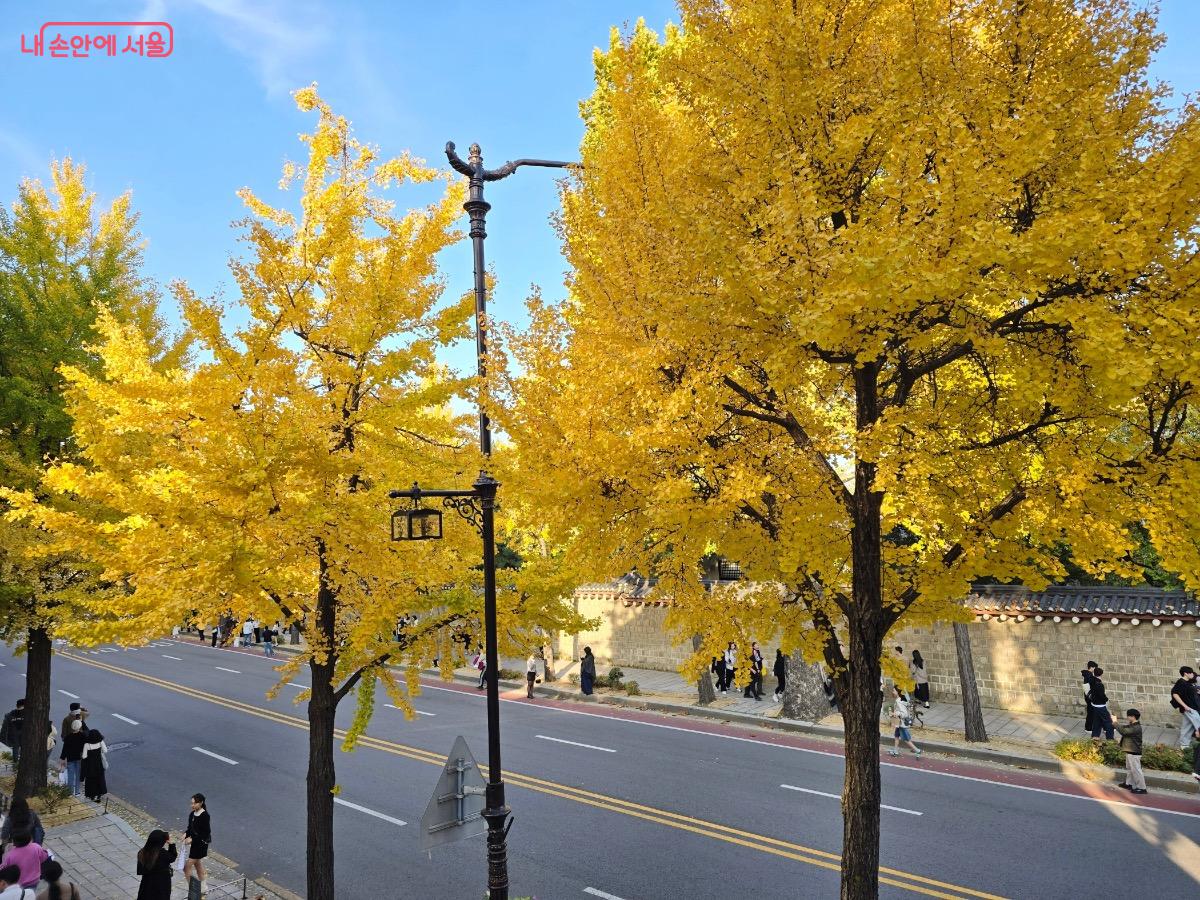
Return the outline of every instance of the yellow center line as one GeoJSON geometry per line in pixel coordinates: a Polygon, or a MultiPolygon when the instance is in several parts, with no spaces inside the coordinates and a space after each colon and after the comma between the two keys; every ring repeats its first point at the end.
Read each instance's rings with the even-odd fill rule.
{"type": "MultiPolygon", "coordinates": [[[[698,819],[685,815],[511,771],[505,777],[507,783],[530,790],[647,821],[796,861],[836,871],[840,870],[841,855],[698,819]]],[[[303,730],[309,729],[306,719],[212,694],[198,689],[66,652],[59,652],[63,658],[263,719],[303,730]]],[[[880,882],[923,895],[951,900],[970,897],[986,900],[1005,900],[1000,896],[890,868],[880,866],[880,882]]],[[[360,745],[416,761],[440,766],[444,765],[444,757],[434,752],[364,734],[357,739],[360,745]]],[[[348,734],[342,729],[335,729],[334,736],[343,740],[348,734]]],[[[481,772],[486,773],[486,766],[480,766],[481,772]]]]}

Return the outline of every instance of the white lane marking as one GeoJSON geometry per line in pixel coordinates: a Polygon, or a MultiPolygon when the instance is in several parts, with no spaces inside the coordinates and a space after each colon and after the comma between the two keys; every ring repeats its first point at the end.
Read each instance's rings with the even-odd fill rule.
{"type": "Polygon", "coordinates": [[[58,689],[57,692],[66,696],[72,699],[79,700],[79,695],[60,689],[58,689]]]}
{"type": "Polygon", "coordinates": [[[585,887],[582,892],[602,899],[603,900],[623,900],[620,897],[591,887],[585,887]]]}
{"type": "Polygon", "coordinates": [[[238,765],[238,762],[200,747],[192,747],[193,750],[200,753],[231,765],[238,765]]]}
{"type": "MultiPolygon", "coordinates": [[[[415,714],[419,715],[428,716],[432,717],[438,715],[435,713],[427,712],[422,710],[418,710],[414,709],[415,714]]],[[[392,709],[399,710],[400,708],[392,704],[385,704],[386,707],[392,709]]]]}
{"type": "Polygon", "coordinates": [[[308,685],[301,684],[292,682],[285,682],[286,685],[292,687],[305,690],[310,689],[308,685]]]}
{"type": "Polygon", "coordinates": [[[538,734],[534,736],[540,739],[599,751],[613,753],[618,752],[614,749],[608,748],[562,739],[561,739],[538,734]]]}
{"type": "Polygon", "coordinates": [[[4,663],[0,663],[0,667],[6,667],[6,664],[4,663]]]}
{"type": "Polygon", "coordinates": [[[27,674],[25,673],[21,673],[21,677],[24,678],[28,677],[27,676],[27,674]]]}
{"type": "Polygon", "coordinates": [[[117,713],[112,713],[111,715],[116,718],[127,723],[135,726],[139,724],[138,722],[132,719],[117,713]]]}
{"type": "Polygon", "coordinates": [[[372,816],[399,826],[403,826],[407,824],[405,821],[396,818],[339,798],[335,796],[334,803],[340,805],[353,809],[368,815],[372,816]]]}
{"type": "MultiPolygon", "coordinates": [[[[880,761],[882,767],[901,769],[910,773],[963,779],[997,787],[1006,787],[1068,798],[1121,806],[1148,813],[1160,813],[1195,818],[1200,818],[1200,814],[1165,809],[1117,800],[1085,796],[1068,792],[1014,784],[1001,781],[996,781],[926,768],[917,768],[905,765],[880,761]]],[[[769,742],[757,739],[716,733],[709,731],[689,728],[552,706],[538,705],[539,710],[564,713],[688,733],[696,735],[752,744],[844,760],[844,754],[769,742]]],[[[456,689],[423,683],[422,688],[448,692],[467,699],[482,700],[486,697],[456,689]]],[[[518,703],[525,706],[531,705],[524,701],[501,697],[501,702],[518,703]]]]}
{"type": "Polygon", "coordinates": [[[177,661],[183,661],[180,657],[169,655],[164,653],[160,655],[165,658],[177,661]]]}
{"type": "MultiPolygon", "coordinates": [[[[780,787],[784,789],[827,797],[839,800],[842,799],[840,794],[830,793],[781,783],[780,787]]],[[[922,812],[917,811],[885,804],[880,804],[880,808],[887,809],[912,815],[919,816],[923,816],[922,812]]]]}
{"type": "Polygon", "coordinates": [[[215,666],[216,669],[230,673],[235,674],[243,674],[239,671],[219,666],[215,666]]]}
{"type": "Polygon", "coordinates": [[[99,652],[108,653],[114,653],[119,652],[119,650],[112,648],[100,648],[99,652]]]}

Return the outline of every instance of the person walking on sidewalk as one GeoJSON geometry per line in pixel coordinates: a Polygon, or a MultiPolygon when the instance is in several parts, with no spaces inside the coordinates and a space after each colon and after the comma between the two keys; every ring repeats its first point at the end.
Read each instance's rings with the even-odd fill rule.
{"type": "Polygon", "coordinates": [[[270,658],[274,658],[274,641],[275,633],[273,629],[270,625],[263,625],[261,631],[261,639],[263,648],[264,656],[270,658]]]}
{"type": "Polygon", "coordinates": [[[479,648],[475,656],[472,663],[474,667],[479,673],[479,677],[477,687],[478,690],[482,690],[485,686],[486,666],[486,659],[483,648],[479,648]]]}
{"type": "Polygon", "coordinates": [[[774,698],[777,702],[782,700],[786,683],[786,663],[787,659],[783,654],[781,648],[777,648],[776,658],[774,662],[773,673],[777,681],[777,686],[774,693],[774,698]]]}
{"type": "Polygon", "coordinates": [[[533,691],[535,682],[537,677],[537,658],[535,654],[531,652],[527,658],[526,667],[527,691],[527,699],[534,699],[533,691]]]}
{"type": "Polygon", "coordinates": [[[1135,708],[1129,708],[1126,714],[1127,724],[1115,723],[1114,728],[1121,734],[1120,749],[1125,752],[1126,780],[1120,786],[1129,790],[1136,794],[1147,794],[1146,785],[1141,763],[1143,744],[1143,734],[1140,722],[1140,711],[1135,708]]]}
{"type": "Polygon", "coordinates": [[[172,866],[179,854],[167,831],[156,829],[150,833],[143,848],[138,851],[136,872],[141,879],[136,900],[170,900],[171,890],[172,866]]]}
{"type": "Polygon", "coordinates": [[[191,808],[183,842],[188,845],[188,855],[183,872],[188,885],[193,874],[199,880],[202,894],[206,891],[206,873],[203,860],[207,857],[211,838],[211,822],[204,795],[196,792],[191,799],[191,808]]]}
{"type": "Polygon", "coordinates": [[[580,675],[580,682],[583,695],[592,695],[596,674],[595,659],[590,646],[584,647],[584,655],[581,660],[580,675]]]}
{"type": "Polygon", "coordinates": [[[744,693],[745,698],[753,697],[757,702],[762,700],[762,685],[763,657],[756,642],[752,641],[750,657],[750,678],[744,693]]]}
{"type": "Polygon", "coordinates": [[[1171,704],[1181,715],[1179,738],[1179,748],[1186,750],[1189,746],[1194,735],[1200,728],[1200,694],[1197,690],[1196,673],[1191,667],[1185,665],[1179,668],[1180,678],[1173,684],[1171,695],[1171,704]]]}
{"type": "Polygon", "coordinates": [[[81,762],[81,774],[83,779],[84,793],[87,798],[98,803],[107,792],[106,771],[108,767],[107,748],[102,735],[97,729],[92,729],[88,732],[81,762]]]}
{"type": "Polygon", "coordinates": [[[12,757],[12,764],[15,772],[19,762],[23,730],[25,699],[21,698],[16,701],[14,709],[4,715],[3,722],[0,726],[0,741],[10,748],[12,757]]]}
{"type": "Polygon", "coordinates": [[[899,748],[901,743],[906,744],[918,757],[923,752],[913,743],[909,729],[913,721],[908,699],[898,685],[893,685],[894,692],[892,718],[895,722],[894,731],[894,747],[887,752],[891,756],[899,756],[899,748]]]}
{"type": "Polygon", "coordinates": [[[721,693],[725,694],[729,688],[733,685],[735,679],[737,655],[736,643],[730,640],[724,653],[725,672],[724,683],[721,693]]]}
{"type": "Polygon", "coordinates": [[[716,657],[714,657],[710,668],[716,676],[716,687],[717,691],[723,694],[725,693],[725,685],[726,665],[724,652],[722,652],[716,657]]]}
{"type": "Polygon", "coordinates": [[[913,650],[912,659],[909,665],[909,672],[915,683],[914,695],[916,701],[921,702],[926,709],[930,708],[928,677],[925,668],[923,659],[919,650],[913,650]]]}
{"type": "Polygon", "coordinates": [[[78,887],[74,882],[64,878],[64,873],[62,865],[52,859],[43,863],[41,872],[42,880],[46,883],[36,892],[36,900],[82,900],[82,896],[78,887]]]}
{"type": "Polygon", "coordinates": [[[1089,660],[1086,665],[1085,669],[1081,671],[1082,685],[1085,707],[1085,719],[1084,730],[1089,733],[1092,731],[1094,720],[1094,714],[1091,705],[1092,701],[1091,696],[1091,688],[1094,677],[1094,672],[1097,667],[1097,662],[1089,660]]]}
{"type": "Polygon", "coordinates": [[[70,721],[70,731],[64,734],[60,758],[67,773],[67,785],[71,792],[72,796],[79,796],[81,784],[81,770],[84,748],[87,742],[82,719],[75,719],[70,721]]]}
{"type": "Polygon", "coordinates": [[[1108,700],[1104,683],[1102,679],[1103,669],[1098,666],[1092,671],[1092,677],[1089,703],[1092,711],[1092,729],[1091,734],[1094,742],[1098,743],[1101,731],[1104,731],[1107,740],[1112,740],[1114,735],[1114,723],[1108,707],[1108,700]]]}
{"type": "Polygon", "coordinates": [[[254,636],[254,620],[251,618],[247,618],[242,625],[241,634],[241,645],[244,647],[249,647],[254,636]]]}

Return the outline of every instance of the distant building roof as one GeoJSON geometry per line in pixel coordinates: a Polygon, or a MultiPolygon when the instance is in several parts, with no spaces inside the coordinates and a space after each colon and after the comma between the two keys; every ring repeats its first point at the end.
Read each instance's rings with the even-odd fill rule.
{"type": "Polygon", "coordinates": [[[1052,586],[1036,592],[1022,585],[974,585],[968,597],[967,603],[978,613],[1018,613],[1129,618],[1146,616],[1195,620],[1200,617],[1200,603],[1194,595],[1180,591],[1169,591],[1153,587],[1065,586],[1052,586]]]}

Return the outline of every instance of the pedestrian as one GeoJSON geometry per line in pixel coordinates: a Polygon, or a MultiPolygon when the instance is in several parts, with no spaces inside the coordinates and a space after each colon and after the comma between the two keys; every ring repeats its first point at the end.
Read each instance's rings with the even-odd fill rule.
{"type": "Polygon", "coordinates": [[[909,665],[909,671],[915,683],[914,695],[916,700],[922,703],[925,708],[930,708],[928,677],[925,670],[924,661],[919,650],[913,650],[912,655],[912,660],[909,665]]]}
{"type": "Polygon", "coordinates": [[[252,618],[247,618],[242,625],[241,636],[241,644],[244,648],[249,646],[254,635],[254,622],[252,618]]]}
{"type": "Polygon", "coordinates": [[[57,861],[50,859],[42,864],[41,875],[45,884],[36,891],[36,900],[82,900],[81,892],[76,884],[65,878],[63,868],[57,861]]]}
{"type": "Polygon", "coordinates": [[[87,719],[90,714],[88,710],[82,706],[80,702],[72,702],[69,708],[69,712],[62,722],[60,732],[64,739],[72,730],[71,723],[77,720],[82,723],[87,719]]]}
{"type": "Polygon", "coordinates": [[[1116,723],[1114,727],[1121,734],[1120,749],[1125,752],[1126,780],[1120,786],[1129,790],[1136,794],[1147,794],[1146,784],[1142,769],[1141,760],[1143,745],[1142,726],[1140,722],[1140,711],[1135,708],[1129,708],[1126,714],[1127,724],[1116,723]]]}
{"type": "Polygon", "coordinates": [[[527,699],[534,699],[533,689],[537,675],[537,659],[535,654],[531,652],[527,658],[526,667],[527,691],[527,699]]]}
{"type": "Polygon", "coordinates": [[[254,641],[255,645],[261,643],[261,631],[262,629],[261,624],[257,619],[252,619],[251,623],[254,641]]]}
{"type": "Polygon", "coordinates": [[[1195,733],[1196,742],[1193,748],[1193,753],[1192,768],[1193,766],[1192,777],[1200,783],[1200,728],[1195,733]]]}
{"type": "Polygon", "coordinates": [[[13,846],[6,851],[0,863],[2,867],[15,866],[19,869],[18,883],[24,888],[35,888],[41,877],[41,865],[50,858],[49,853],[38,843],[33,841],[30,833],[24,832],[13,836],[13,846]]]}
{"type": "Polygon", "coordinates": [[[0,830],[0,846],[6,846],[13,841],[13,835],[25,833],[29,834],[34,842],[40,844],[44,843],[45,831],[37,812],[30,808],[25,798],[18,796],[12,800],[8,813],[0,830]]]}
{"type": "Polygon", "coordinates": [[[717,690],[724,695],[725,691],[726,657],[723,651],[719,656],[715,658],[712,668],[717,677],[717,690]]]}
{"type": "Polygon", "coordinates": [[[479,674],[477,689],[481,690],[485,687],[486,664],[486,659],[481,647],[475,654],[472,664],[479,674]]]}
{"type": "Polygon", "coordinates": [[[73,797],[80,795],[81,779],[81,769],[84,749],[87,742],[87,736],[81,719],[75,719],[70,722],[70,731],[64,733],[62,750],[60,758],[67,773],[67,784],[73,797]]]}
{"type": "Polygon", "coordinates": [[[15,865],[0,866],[0,900],[33,900],[34,892],[21,886],[20,881],[20,868],[15,865]]]}
{"type": "Polygon", "coordinates": [[[19,761],[23,731],[24,708],[26,702],[23,697],[16,701],[14,709],[5,714],[0,729],[0,741],[9,747],[11,751],[13,769],[17,768],[19,761]]]}
{"type": "Polygon", "coordinates": [[[1114,735],[1114,723],[1108,707],[1108,700],[1104,683],[1102,679],[1103,669],[1098,666],[1092,672],[1092,677],[1089,703],[1092,710],[1092,729],[1091,734],[1094,742],[1098,743],[1102,729],[1107,740],[1112,740],[1114,735]]]}
{"type": "Polygon", "coordinates": [[[756,642],[752,641],[750,657],[750,679],[743,697],[753,697],[757,702],[762,700],[762,685],[763,657],[756,642]]]}
{"type": "Polygon", "coordinates": [[[725,679],[721,694],[725,694],[734,683],[736,671],[737,652],[736,643],[730,640],[724,653],[725,669],[725,679]]]}
{"type": "Polygon", "coordinates": [[[784,693],[786,681],[786,665],[787,659],[783,654],[781,648],[777,648],[777,652],[774,664],[773,673],[777,681],[777,686],[774,693],[774,700],[781,701],[784,693]]]}
{"type": "Polygon", "coordinates": [[[1084,731],[1091,733],[1094,722],[1094,715],[1091,705],[1091,687],[1094,676],[1094,671],[1097,667],[1097,662],[1089,660],[1086,665],[1085,669],[1081,671],[1082,685],[1085,707],[1085,718],[1084,731]]]}
{"type": "Polygon", "coordinates": [[[1181,713],[1179,740],[1179,748],[1187,750],[1194,735],[1200,728],[1200,694],[1197,690],[1196,673],[1191,667],[1185,665],[1179,668],[1180,678],[1173,684],[1171,695],[1171,705],[1181,713]]]}
{"type": "Polygon", "coordinates": [[[901,743],[907,744],[918,757],[922,752],[912,741],[909,729],[913,721],[909,702],[904,693],[897,684],[892,686],[894,691],[892,718],[895,722],[894,733],[894,747],[887,752],[891,756],[899,756],[899,748],[901,743]]]}
{"type": "Polygon", "coordinates": [[[185,832],[184,843],[188,845],[188,855],[183,872],[188,884],[193,873],[200,882],[202,896],[206,889],[206,874],[203,861],[207,856],[211,838],[211,822],[204,795],[196,792],[191,799],[191,810],[189,814],[187,828],[185,832]]]}
{"type": "Polygon", "coordinates": [[[170,900],[171,892],[172,864],[177,860],[178,852],[174,843],[170,842],[169,835],[166,831],[155,829],[149,835],[142,849],[138,850],[136,871],[141,879],[136,900],[170,900]]]}
{"type": "Polygon", "coordinates": [[[274,644],[273,644],[275,633],[271,626],[267,625],[262,627],[261,634],[262,644],[265,658],[274,658],[274,644]]]}
{"type": "Polygon", "coordinates": [[[221,629],[221,624],[219,619],[218,623],[213,627],[211,637],[211,647],[216,649],[221,629]]]}
{"type": "Polygon", "coordinates": [[[590,646],[584,647],[584,655],[581,660],[580,675],[581,688],[584,695],[592,695],[596,673],[595,660],[590,646]]]}
{"type": "Polygon", "coordinates": [[[107,763],[107,748],[102,734],[95,728],[88,731],[81,762],[81,773],[83,780],[85,797],[95,802],[99,802],[107,792],[106,777],[107,763]]]}

